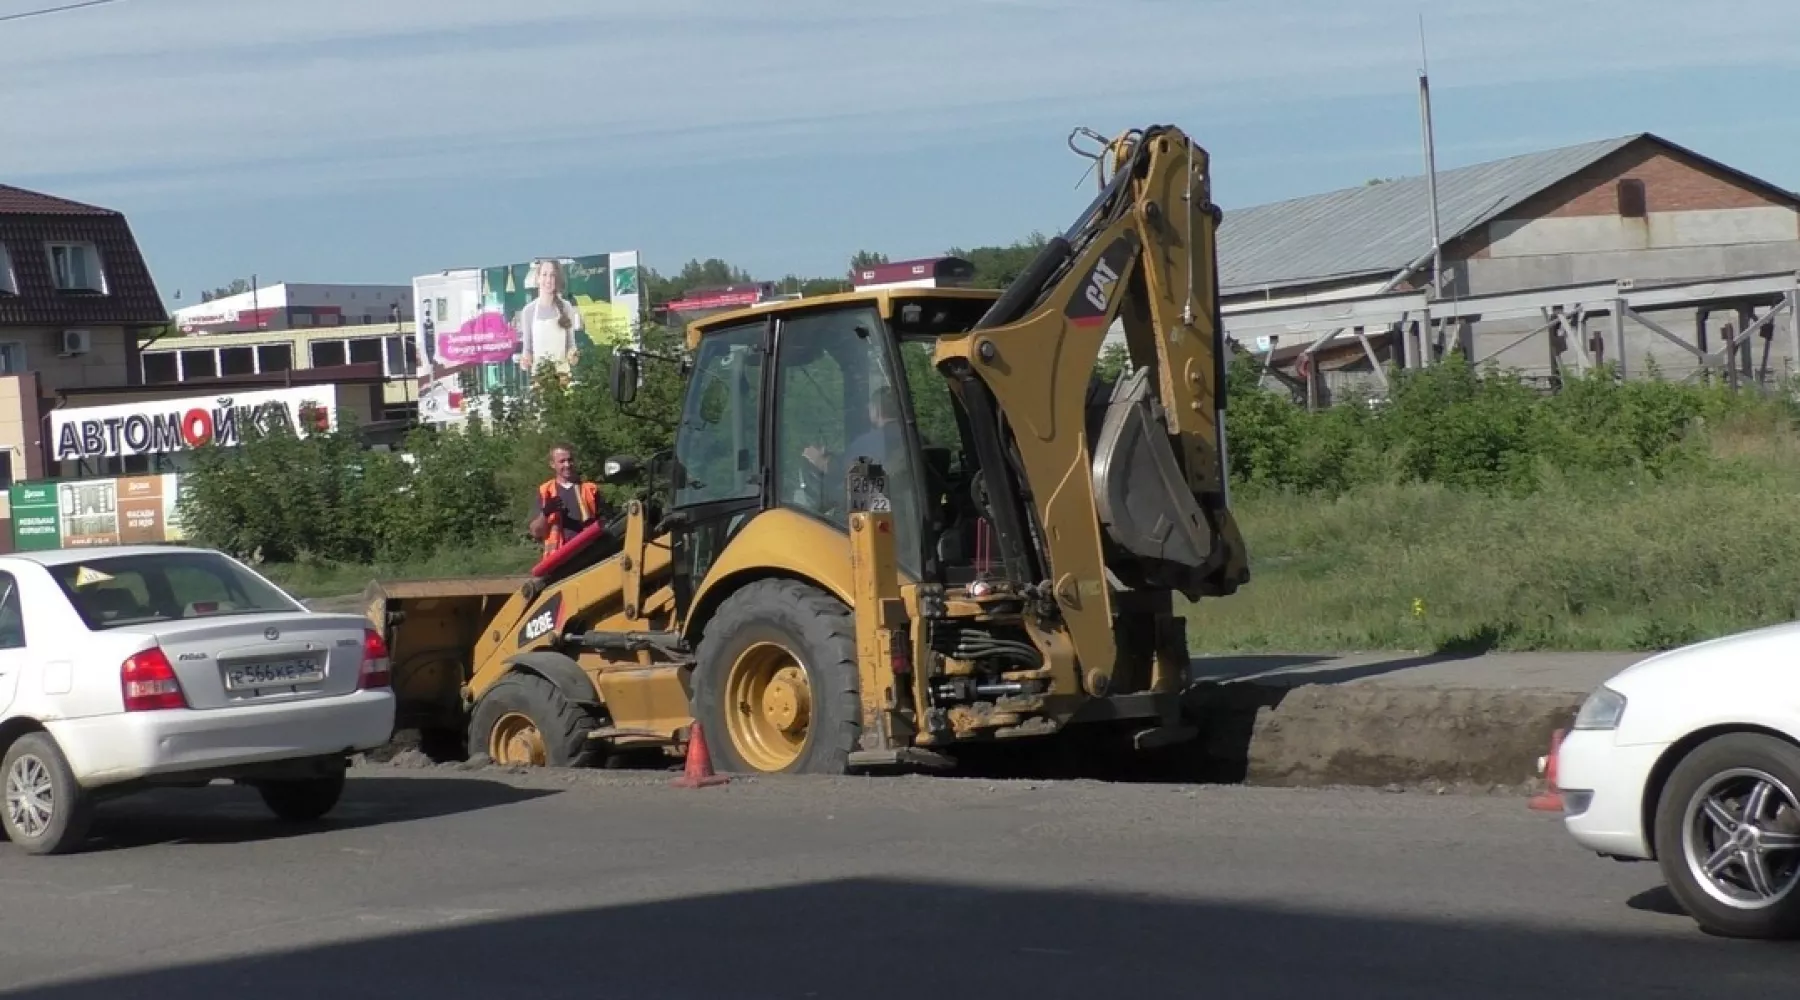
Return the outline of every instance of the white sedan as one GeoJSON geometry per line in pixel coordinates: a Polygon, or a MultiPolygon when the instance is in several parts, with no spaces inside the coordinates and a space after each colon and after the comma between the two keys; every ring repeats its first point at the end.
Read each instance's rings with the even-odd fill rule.
{"type": "Polygon", "coordinates": [[[1731,937],[1792,938],[1800,932],[1800,622],[1746,632],[1653,655],[1621,671],[1590,694],[1556,756],[1566,829],[1578,843],[1604,856],[1630,861],[1657,861],[1668,888],[1690,916],[1706,931],[1731,937]]]}
{"type": "Polygon", "coordinates": [[[393,732],[395,706],[384,639],[361,616],[315,613],[245,565],[215,550],[153,545],[68,549],[0,555],[0,771],[5,805],[0,820],[13,844],[32,854],[64,853],[83,846],[95,801],[161,785],[203,785],[220,778],[253,785],[276,817],[297,822],[319,819],[338,804],[349,755],[385,744],[393,732]]]}

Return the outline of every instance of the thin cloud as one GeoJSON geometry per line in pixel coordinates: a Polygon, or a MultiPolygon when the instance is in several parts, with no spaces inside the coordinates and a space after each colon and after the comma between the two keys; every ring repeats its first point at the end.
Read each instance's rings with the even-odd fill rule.
{"type": "MultiPolygon", "coordinates": [[[[201,197],[321,194],[417,178],[521,180],[585,163],[627,163],[671,156],[701,164],[809,154],[841,144],[953,143],[957,134],[1025,124],[1138,125],[1146,110],[1241,119],[1270,104],[1405,92],[1417,63],[1417,3],[1298,0],[1284,4],[1190,0],[918,0],[899,9],[828,0],[660,0],[655,4],[570,0],[499,4],[486,0],[136,0],[107,8],[18,22],[5,32],[0,92],[9,95],[0,124],[0,177],[105,192],[155,204],[201,197]]],[[[1429,7],[1432,71],[1439,88],[1593,76],[1655,66],[1733,67],[1788,60],[1791,48],[1777,33],[1742,30],[1788,13],[1789,0],[1746,0],[1709,9],[1652,0],[1595,2],[1445,0],[1429,7]],[[1570,38],[1607,38],[1606,46],[1567,51],[1570,38]]]]}

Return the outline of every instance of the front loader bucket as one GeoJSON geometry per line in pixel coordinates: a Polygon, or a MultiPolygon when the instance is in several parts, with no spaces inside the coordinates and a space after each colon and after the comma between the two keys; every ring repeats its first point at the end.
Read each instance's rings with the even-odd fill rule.
{"type": "Polygon", "coordinates": [[[389,649],[393,688],[398,699],[396,729],[460,731],[462,726],[461,687],[470,672],[475,645],[495,613],[528,582],[528,576],[372,581],[365,590],[365,615],[382,635],[389,649]]]}

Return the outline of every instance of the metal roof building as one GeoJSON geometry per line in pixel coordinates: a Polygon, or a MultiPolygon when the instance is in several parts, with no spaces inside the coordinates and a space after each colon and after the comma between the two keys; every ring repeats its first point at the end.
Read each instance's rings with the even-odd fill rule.
{"type": "Polygon", "coordinates": [[[1654,361],[1667,372],[1728,368],[1753,379],[1800,367],[1800,337],[1792,328],[1794,276],[1800,268],[1800,195],[1650,133],[1638,133],[1437,172],[1437,199],[1444,267],[1442,299],[1430,295],[1431,212],[1425,177],[1416,176],[1225,212],[1218,238],[1221,298],[1228,331],[1244,346],[1289,360],[1301,349],[1323,369],[1368,370],[1387,360],[1424,365],[1451,349],[1534,373],[1555,374],[1565,363],[1582,367],[1607,360],[1654,361]],[[1657,292],[1658,321],[1634,310],[1629,333],[1616,324],[1602,337],[1587,324],[1626,309],[1608,307],[1651,285],[1689,288],[1689,293],[1657,292]],[[1721,285],[1752,279],[1753,290],[1722,296],[1721,285]]]}
{"type": "MultiPolygon", "coordinates": [[[[1285,286],[1389,276],[1405,268],[1431,249],[1426,178],[1422,175],[1226,212],[1218,237],[1221,293],[1230,297],[1285,286]]],[[[1620,150],[1642,136],[1629,136],[1496,160],[1437,173],[1440,230],[1444,241],[1483,225],[1536,194],[1620,150]]]]}

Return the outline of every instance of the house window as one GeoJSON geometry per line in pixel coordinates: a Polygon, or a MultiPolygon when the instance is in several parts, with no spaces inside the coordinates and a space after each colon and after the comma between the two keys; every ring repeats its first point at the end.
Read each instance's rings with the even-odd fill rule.
{"type": "Polygon", "coordinates": [[[0,342],[0,375],[17,375],[26,372],[26,356],[23,344],[16,342],[0,342]]]}
{"type": "Polygon", "coordinates": [[[104,293],[106,288],[97,250],[91,243],[49,243],[47,248],[53,279],[59,290],[104,293]]]}
{"type": "Polygon", "coordinates": [[[13,269],[11,259],[4,245],[0,245],[0,295],[18,295],[18,288],[16,275],[13,269]]]}

